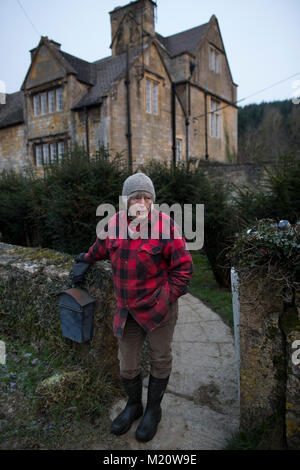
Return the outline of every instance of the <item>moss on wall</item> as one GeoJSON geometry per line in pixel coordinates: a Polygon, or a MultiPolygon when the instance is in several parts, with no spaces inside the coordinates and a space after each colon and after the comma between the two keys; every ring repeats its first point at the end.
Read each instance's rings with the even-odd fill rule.
{"type": "Polygon", "coordinates": [[[246,432],[252,429],[265,428],[258,448],[277,449],[287,447],[291,449],[300,448],[300,367],[292,361],[292,346],[294,341],[300,338],[299,279],[297,274],[299,268],[300,226],[297,224],[289,226],[286,230],[280,230],[273,220],[261,220],[252,229],[239,234],[231,253],[232,263],[239,272],[240,284],[240,394],[241,430],[246,432]]]}
{"type": "Polygon", "coordinates": [[[85,286],[97,300],[95,309],[94,334],[92,340],[84,344],[75,343],[62,335],[58,305],[58,293],[73,286],[70,272],[72,256],[47,249],[18,247],[0,243],[0,333],[7,338],[29,345],[39,352],[48,349],[50,355],[60,358],[58,370],[49,369],[37,390],[36,396],[40,407],[44,408],[75,405],[83,412],[92,412],[99,408],[99,404],[110,401],[114,395],[113,390],[118,390],[120,383],[117,353],[117,341],[112,332],[112,321],[115,303],[110,262],[99,262],[89,268],[86,278],[85,286]],[[58,387],[46,386],[53,373],[63,378],[58,387]]]}

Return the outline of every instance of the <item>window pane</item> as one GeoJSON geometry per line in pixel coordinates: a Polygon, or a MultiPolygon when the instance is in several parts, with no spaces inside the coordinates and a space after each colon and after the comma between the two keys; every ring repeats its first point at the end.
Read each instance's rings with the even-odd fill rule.
{"type": "Polygon", "coordinates": [[[179,161],[181,160],[182,156],[182,143],[181,139],[176,139],[176,160],[179,161]]]}
{"type": "Polygon", "coordinates": [[[50,143],[50,149],[51,163],[52,163],[56,162],[57,152],[57,145],[56,143],[52,143],[51,145],[50,143]]]}
{"type": "Polygon", "coordinates": [[[42,93],[41,96],[41,114],[46,114],[47,112],[47,93],[42,93]]]}
{"type": "Polygon", "coordinates": [[[38,166],[42,166],[43,164],[42,151],[42,147],[41,145],[37,145],[35,146],[36,156],[36,165],[38,166]]]}
{"type": "Polygon", "coordinates": [[[151,113],[151,82],[150,80],[146,80],[146,109],[148,113],[151,113]]]}
{"type": "Polygon", "coordinates": [[[210,120],[211,126],[210,124],[211,130],[211,137],[214,137],[214,131],[215,133],[214,126],[214,116],[215,118],[214,112],[211,112],[210,116],[210,120]]]}
{"type": "Polygon", "coordinates": [[[43,147],[43,156],[44,164],[50,164],[49,147],[49,145],[48,144],[44,144],[43,147]]]}
{"type": "Polygon", "coordinates": [[[51,113],[55,112],[55,97],[54,90],[50,90],[48,94],[48,102],[49,112],[51,113]]]}
{"type": "Polygon", "coordinates": [[[216,116],[216,137],[219,138],[220,136],[220,128],[219,130],[220,122],[220,117],[217,113],[216,116]]]}
{"type": "Polygon", "coordinates": [[[63,109],[62,92],[62,88],[58,88],[57,90],[56,88],[56,107],[57,111],[61,111],[63,109]]]}
{"type": "Polygon", "coordinates": [[[58,160],[61,161],[63,156],[64,150],[64,142],[62,141],[58,143],[58,160]]]}
{"type": "Polygon", "coordinates": [[[34,115],[37,116],[40,114],[40,99],[39,95],[34,95],[33,97],[34,111],[34,115]]]}
{"type": "Polygon", "coordinates": [[[158,85],[155,83],[153,83],[153,113],[157,115],[158,113],[158,85]]]}

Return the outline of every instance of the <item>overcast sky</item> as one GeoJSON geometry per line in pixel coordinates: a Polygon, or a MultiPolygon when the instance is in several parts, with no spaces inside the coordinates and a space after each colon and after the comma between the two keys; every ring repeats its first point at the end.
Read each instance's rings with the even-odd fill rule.
{"type": "MultiPolygon", "coordinates": [[[[238,95],[239,105],[287,99],[300,95],[300,0],[157,0],[157,11],[156,31],[165,36],[174,34],[207,22],[214,13],[218,20],[234,83],[238,84],[238,95]],[[274,84],[289,78],[281,84],[274,84]],[[256,93],[268,87],[272,87],[267,90],[256,93]]],[[[62,50],[88,61],[98,60],[111,54],[110,45],[111,36],[109,12],[117,6],[123,6],[130,2],[126,0],[0,0],[0,41],[0,78],[5,84],[7,93],[12,93],[19,90],[30,65],[30,49],[36,47],[42,35],[61,43],[62,50]]]]}

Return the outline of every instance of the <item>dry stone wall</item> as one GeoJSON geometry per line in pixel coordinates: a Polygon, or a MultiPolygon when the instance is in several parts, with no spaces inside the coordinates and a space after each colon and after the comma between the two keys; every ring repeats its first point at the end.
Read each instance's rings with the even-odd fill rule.
{"type": "Polygon", "coordinates": [[[73,286],[69,273],[72,265],[73,258],[69,255],[46,249],[38,248],[28,248],[0,243],[0,296],[1,300],[0,311],[0,327],[9,324],[14,333],[37,347],[41,347],[44,342],[58,348],[63,346],[76,347],[79,354],[93,356],[93,363],[99,364],[99,370],[106,370],[113,379],[119,380],[119,364],[117,356],[117,340],[113,335],[112,324],[115,302],[112,279],[111,266],[108,261],[98,262],[91,266],[86,276],[85,286],[91,295],[97,299],[95,310],[94,333],[92,340],[82,345],[78,343],[74,344],[62,335],[58,305],[58,293],[73,286]]]}

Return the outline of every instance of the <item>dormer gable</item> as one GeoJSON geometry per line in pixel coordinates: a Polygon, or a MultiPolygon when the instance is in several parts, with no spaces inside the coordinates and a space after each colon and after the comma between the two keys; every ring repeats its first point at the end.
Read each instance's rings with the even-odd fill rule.
{"type": "Polygon", "coordinates": [[[234,84],[230,68],[225,49],[218,20],[214,13],[210,18],[204,35],[198,47],[198,51],[202,46],[207,47],[208,65],[207,69],[215,73],[219,74],[225,71],[226,75],[227,75],[230,82],[234,84]]]}
{"type": "Polygon", "coordinates": [[[24,91],[39,87],[49,82],[61,79],[67,74],[68,70],[62,59],[60,57],[59,49],[49,41],[47,37],[42,37],[37,47],[31,51],[31,56],[32,60],[24,81],[21,88],[24,91]]]}

